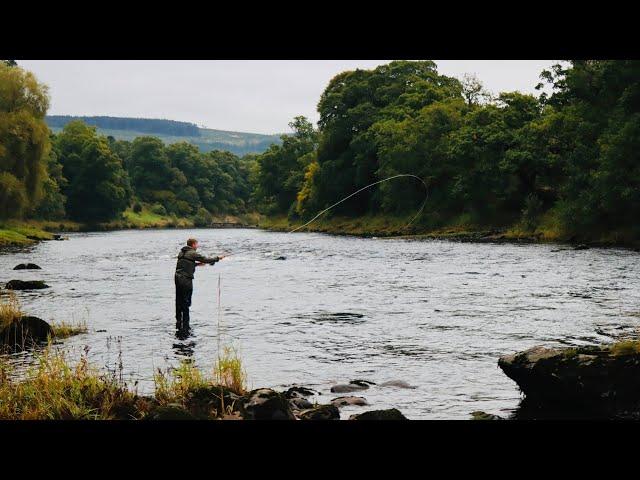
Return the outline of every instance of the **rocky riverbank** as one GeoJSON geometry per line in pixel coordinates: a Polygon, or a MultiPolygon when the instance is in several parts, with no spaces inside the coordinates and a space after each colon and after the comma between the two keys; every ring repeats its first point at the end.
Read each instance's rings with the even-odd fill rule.
{"type": "Polygon", "coordinates": [[[579,418],[596,419],[640,419],[640,340],[624,340],[610,345],[590,346],[567,348],[555,348],[535,347],[525,351],[501,357],[497,363],[505,374],[516,383],[525,396],[513,417],[517,419],[579,418]]]}
{"type": "MultiPolygon", "coordinates": [[[[581,238],[577,236],[564,234],[552,229],[546,229],[531,231],[524,231],[516,226],[504,227],[456,226],[434,228],[413,224],[407,227],[412,217],[379,216],[322,218],[297,231],[313,232],[362,237],[386,237],[443,240],[463,242],[496,243],[553,243],[566,244],[568,248],[585,249],[593,247],[624,247],[640,251],[640,241],[629,236],[613,234],[605,238],[581,238]]],[[[259,227],[269,230],[287,232],[304,225],[304,221],[292,221],[285,217],[262,217],[258,223],[259,227]]]]}

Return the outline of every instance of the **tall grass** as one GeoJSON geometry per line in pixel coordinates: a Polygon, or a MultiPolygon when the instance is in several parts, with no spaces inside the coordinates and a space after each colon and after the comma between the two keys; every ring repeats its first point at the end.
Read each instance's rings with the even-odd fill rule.
{"type": "Polygon", "coordinates": [[[37,364],[31,367],[19,380],[13,378],[11,367],[0,359],[0,419],[129,419],[142,418],[149,409],[150,403],[123,384],[113,375],[103,374],[89,364],[86,349],[75,366],[70,363],[63,352],[54,350],[49,346],[37,355],[37,364]]]}
{"type": "Polygon", "coordinates": [[[247,388],[247,375],[242,363],[241,359],[236,349],[230,346],[224,346],[220,355],[214,366],[214,383],[228,388],[239,394],[245,393],[247,388]]]}
{"type": "Polygon", "coordinates": [[[0,330],[14,322],[18,321],[23,315],[17,296],[13,291],[8,291],[8,292],[0,294],[0,330]]]}

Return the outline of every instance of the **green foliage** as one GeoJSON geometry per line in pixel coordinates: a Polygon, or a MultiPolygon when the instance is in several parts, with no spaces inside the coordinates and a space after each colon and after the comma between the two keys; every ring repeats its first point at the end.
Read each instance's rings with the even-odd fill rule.
{"type": "Polygon", "coordinates": [[[80,122],[70,122],[56,138],[56,150],[63,168],[63,174],[69,183],[62,189],[67,198],[67,210],[70,218],[82,221],[96,222],[107,221],[114,218],[125,210],[129,204],[132,194],[128,176],[120,158],[115,155],[109,147],[107,139],[97,135],[95,129],[80,122]]]}
{"type": "MultiPolygon", "coordinates": [[[[273,135],[217,130],[198,127],[190,123],[166,120],[105,117],[47,116],[46,120],[51,130],[57,133],[68,123],[75,120],[79,120],[96,127],[99,134],[112,137],[116,143],[123,141],[129,143],[139,136],[153,136],[158,138],[168,145],[183,142],[187,142],[200,151],[205,153],[215,150],[221,150],[228,151],[240,156],[255,153],[261,153],[267,150],[270,145],[280,143],[279,135],[273,135]]],[[[124,158],[120,151],[115,153],[124,158]]]]}
{"type": "Polygon", "coordinates": [[[304,173],[308,165],[313,162],[318,144],[318,133],[306,118],[301,116],[296,118],[289,124],[294,133],[288,136],[282,136],[282,145],[272,145],[267,152],[257,156],[258,171],[256,189],[254,195],[255,200],[269,213],[277,213],[286,212],[296,204],[298,193],[301,189],[305,180],[304,173]]]}
{"type": "Polygon", "coordinates": [[[206,227],[211,226],[212,220],[212,216],[209,211],[204,208],[200,208],[197,213],[194,217],[194,225],[197,227],[206,227]]]}
{"type": "Polygon", "coordinates": [[[35,207],[43,196],[43,185],[46,178],[46,158],[50,148],[48,129],[44,120],[49,104],[47,87],[39,83],[33,74],[17,66],[2,62],[0,66],[0,187],[0,218],[19,217],[28,209],[35,207]]]}
{"type": "Polygon", "coordinates": [[[167,212],[165,208],[162,204],[156,203],[151,208],[151,212],[157,215],[166,216],[167,212]]]}
{"type": "MultiPolygon", "coordinates": [[[[251,178],[256,186],[254,199],[265,213],[281,215],[289,212],[307,218],[370,183],[402,173],[415,174],[429,184],[429,198],[420,222],[433,228],[453,224],[464,217],[466,225],[485,226],[519,225],[525,230],[546,235],[552,230],[570,236],[598,239],[612,232],[613,237],[640,240],[640,113],[640,62],[596,60],[560,65],[540,75],[554,90],[538,98],[517,92],[505,92],[492,99],[475,77],[463,77],[462,82],[437,74],[434,62],[393,62],[370,71],[359,70],[337,74],[323,93],[318,106],[320,129],[304,151],[289,148],[295,137],[257,157],[258,167],[251,178]]],[[[403,179],[374,186],[335,209],[334,215],[404,215],[417,210],[425,199],[424,187],[413,179],[403,179]]]]}

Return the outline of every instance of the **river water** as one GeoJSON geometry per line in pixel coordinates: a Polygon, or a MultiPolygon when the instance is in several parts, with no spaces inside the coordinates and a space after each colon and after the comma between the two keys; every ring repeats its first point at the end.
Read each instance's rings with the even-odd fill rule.
{"type": "MultiPolygon", "coordinates": [[[[515,384],[497,368],[497,357],[537,345],[580,345],[612,341],[614,337],[634,331],[640,321],[640,254],[624,249],[573,250],[559,245],[466,243],[426,240],[357,238],[308,233],[288,234],[249,229],[200,229],[192,231],[178,230],[128,231],[70,234],[68,241],[43,242],[25,251],[0,253],[1,279],[42,279],[52,287],[46,290],[18,292],[24,311],[50,321],[87,321],[89,332],[62,341],[60,346],[77,355],[88,345],[90,360],[98,366],[114,369],[121,351],[124,372],[144,394],[153,390],[152,371],[176,365],[181,359],[191,358],[201,367],[210,369],[217,355],[219,330],[222,344],[232,344],[239,350],[249,377],[249,386],[283,388],[297,383],[321,391],[320,402],[340,395],[328,393],[331,385],[359,378],[378,383],[400,379],[416,387],[412,389],[374,386],[355,395],[364,395],[372,406],[343,409],[343,418],[361,410],[396,407],[411,419],[468,419],[471,411],[480,410],[505,416],[516,408],[521,397],[515,384]],[[192,310],[192,336],[186,339],[175,338],[173,271],[178,250],[190,234],[200,239],[200,252],[208,256],[226,252],[232,255],[215,265],[196,270],[192,310]],[[37,271],[12,271],[14,265],[33,261],[44,268],[37,271]],[[222,306],[218,310],[218,279],[222,306]]],[[[15,361],[25,361],[25,353],[15,357],[15,361]]]]}

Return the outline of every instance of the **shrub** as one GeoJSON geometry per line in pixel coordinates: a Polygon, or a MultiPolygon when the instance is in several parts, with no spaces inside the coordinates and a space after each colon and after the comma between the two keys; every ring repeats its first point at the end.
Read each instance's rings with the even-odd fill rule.
{"type": "Polygon", "coordinates": [[[197,213],[194,217],[193,221],[195,226],[200,227],[206,227],[211,225],[212,221],[212,216],[210,212],[204,208],[200,208],[197,213]]]}
{"type": "Polygon", "coordinates": [[[167,211],[164,206],[158,203],[155,203],[151,208],[151,212],[157,215],[163,216],[167,216],[167,211]]]}

